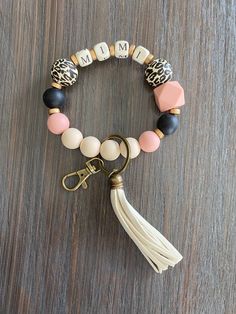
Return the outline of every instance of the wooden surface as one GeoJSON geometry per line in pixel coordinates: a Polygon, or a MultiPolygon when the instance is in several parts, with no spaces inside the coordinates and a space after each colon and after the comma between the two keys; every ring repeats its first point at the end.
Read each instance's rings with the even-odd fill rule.
{"type": "MultiPolygon", "coordinates": [[[[0,314],[31,313],[49,314],[76,313],[116,314],[187,313],[226,314],[235,313],[236,260],[235,227],[236,182],[235,53],[235,29],[236,1],[160,1],[154,0],[108,1],[58,1],[2,0],[0,5],[1,73],[0,96],[1,113],[0,122],[1,139],[0,224],[0,314]],[[181,263],[161,275],[155,274],[139,251],[125,233],[114,214],[110,205],[107,179],[101,174],[89,179],[89,190],[69,193],[62,189],[60,181],[64,173],[81,168],[85,160],[78,151],[68,151],[61,145],[60,138],[49,133],[46,127],[47,111],[42,102],[42,93],[50,84],[49,70],[53,61],[101,41],[111,43],[119,38],[145,46],[157,56],[165,57],[174,67],[174,79],[180,81],[186,91],[186,105],[182,111],[180,127],[174,135],[164,139],[158,152],[151,154],[141,154],[138,159],[133,161],[124,176],[128,198],[141,214],[169,239],[185,257],[181,263]]],[[[80,71],[78,84],[67,90],[68,101],[65,110],[74,126],[80,128],[85,135],[95,135],[101,139],[114,132],[138,138],[141,131],[154,128],[158,115],[151,90],[143,80],[143,67],[126,60],[112,60],[95,64],[80,71]]]]}

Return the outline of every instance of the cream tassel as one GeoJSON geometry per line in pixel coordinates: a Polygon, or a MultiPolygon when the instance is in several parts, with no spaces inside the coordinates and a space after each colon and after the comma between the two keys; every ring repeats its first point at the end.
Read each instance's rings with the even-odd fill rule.
{"type": "Polygon", "coordinates": [[[161,273],[169,267],[167,266],[174,266],[182,259],[181,255],[169,241],[157,230],[142,217],[131,205],[127,200],[123,188],[123,183],[121,175],[115,175],[110,178],[111,182],[111,200],[112,206],[117,217],[125,230],[140,250],[149,263],[156,272],[161,273]]]}

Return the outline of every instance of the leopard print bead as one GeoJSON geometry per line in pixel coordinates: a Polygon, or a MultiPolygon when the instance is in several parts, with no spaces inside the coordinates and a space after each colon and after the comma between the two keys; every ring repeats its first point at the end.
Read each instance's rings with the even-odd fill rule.
{"type": "Polygon", "coordinates": [[[74,84],[76,82],[78,74],[78,71],[75,65],[70,61],[66,59],[57,59],[53,64],[51,70],[51,74],[53,81],[65,87],[65,86],[69,86],[74,84]]]}
{"type": "Polygon", "coordinates": [[[157,60],[153,60],[148,66],[145,71],[145,77],[149,85],[156,87],[168,81],[172,78],[172,69],[170,64],[164,59],[155,59],[157,60]]]}

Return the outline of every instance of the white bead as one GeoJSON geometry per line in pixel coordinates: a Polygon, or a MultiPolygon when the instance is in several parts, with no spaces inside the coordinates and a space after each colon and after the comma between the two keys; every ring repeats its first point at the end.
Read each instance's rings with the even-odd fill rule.
{"type": "Polygon", "coordinates": [[[100,149],[100,153],[101,155],[105,160],[112,161],[118,158],[120,154],[120,149],[119,145],[116,141],[112,140],[105,140],[101,145],[100,149]]]}
{"type": "Polygon", "coordinates": [[[120,40],[115,43],[115,57],[118,58],[128,58],[129,54],[129,43],[126,41],[120,40]]]}
{"type": "Polygon", "coordinates": [[[108,46],[105,42],[101,42],[101,43],[96,44],[93,48],[96,54],[98,62],[99,61],[103,61],[109,58],[110,56],[110,51],[108,46]]]}
{"type": "Polygon", "coordinates": [[[87,157],[91,158],[96,156],[99,154],[100,146],[101,145],[99,140],[95,137],[91,136],[87,136],[89,137],[84,138],[80,144],[80,149],[82,154],[87,157]]]}
{"type": "MultiPolygon", "coordinates": [[[[130,157],[131,159],[136,158],[139,154],[141,150],[139,143],[135,138],[134,138],[129,137],[125,139],[128,141],[128,142],[130,146],[130,157]]],[[[126,158],[127,154],[127,150],[124,143],[122,142],[121,141],[120,147],[121,155],[126,158]]]]}
{"type": "Polygon", "coordinates": [[[75,128],[69,128],[65,131],[64,131],[61,137],[61,140],[64,146],[69,149],[76,149],[80,146],[81,140],[82,142],[83,137],[82,133],[77,129],[75,128]]]}
{"type": "Polygon", "coordinates": [[[150,53],[149,50],[148,50],[142,46],[137,46],[132,56],[132,59],[140,64],[144,64],[144,62],[147,57],[150,53]]]}
{"type": "Polygon", "coordinates": [[[93,61],[90,51],[88,49],[84,49],[80,51],[75,54],[80,66],[83,67],[90,65],[93,61]]]}

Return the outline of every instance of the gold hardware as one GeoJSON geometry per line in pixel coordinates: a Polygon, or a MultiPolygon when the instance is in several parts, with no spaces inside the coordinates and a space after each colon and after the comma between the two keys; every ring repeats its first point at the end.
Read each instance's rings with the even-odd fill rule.
{"type": "Polygon", "coordinates": [[[99,158],[96,157],[89,160],[85,163],[86,167],[83,169],[73,172],[70,173],[66,175],[62,178],[62,184],[65,190],[66,189],[68,191],[75,191],[82,186],[83,189],[87,189],[88,186],[86,181],[90,176],[99,172],[103,169],[100,167],[104,165],[104,164],[103,160],[99,158]],[[74,176],[78,176],[79,178],[79,180],[77,184],[73,187],[71,187],[67,186],[66,181],[69,178],[74,176]],[[93,163],[93,161],[98,161],[100,165],[96,166],[93,163]]]}

